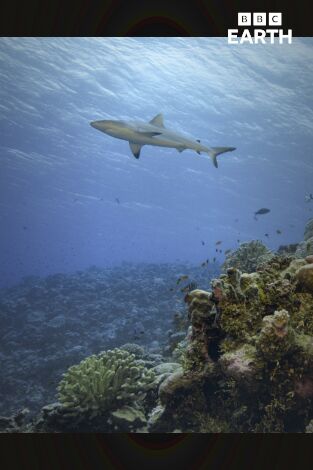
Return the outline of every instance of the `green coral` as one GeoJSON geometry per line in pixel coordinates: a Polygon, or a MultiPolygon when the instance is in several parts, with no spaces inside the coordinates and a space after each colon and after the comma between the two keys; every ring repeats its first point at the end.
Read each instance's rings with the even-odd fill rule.
{"type": "Polygon", "coordinates": [[[105,412],[116,409],[122,405],[130,404],[143,397],[145,392],[151,388],[155,375],[153,371],[147,369],[140,360],[136,360],[134,354],[117,348],[103,352],[98,355],[93,355],[68,369],[58,387],[59,396],[59,400],[63,407],[72,410],[74,416],[80,415],[83,416],[87,414],[92,418],[105,412]]]}

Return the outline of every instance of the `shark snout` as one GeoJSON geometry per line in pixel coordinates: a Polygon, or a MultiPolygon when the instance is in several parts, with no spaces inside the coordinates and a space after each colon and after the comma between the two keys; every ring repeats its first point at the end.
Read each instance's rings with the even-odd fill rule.
{"type": "Polygon", "coordinates": [[[90,125],[94,128],[99,129],[100,125],[99,127],[99,121],[94,121],[90,122],[90,125]]]}
{"type": "Polygon", "coordinates": [[[90,122],[90,125],[95,128],[99,130],[103,130],[103,131],[110,127],[110,122],[112,121],[101,120],[97,120],[99,121],[94,121],[90,122]]]}
{"type": "Polygon", "coordinates": [[[115,128],[116,124],[114,121],[110,120],[97,120],[99,121],[94,121],[90,122],[90,125],[94,128],[99,130],[103,132],[106,132],[111,130],[115,128]]]}

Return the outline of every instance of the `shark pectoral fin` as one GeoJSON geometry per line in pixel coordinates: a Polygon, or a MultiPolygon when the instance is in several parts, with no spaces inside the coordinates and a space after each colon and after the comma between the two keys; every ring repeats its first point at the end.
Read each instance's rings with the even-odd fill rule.
{"type": "Polygon", "coordinates": [[[163,121],[163,116],[160,112],[160,114],[156,115],[149,123],[156,126],[165,128],[163,121]]]}
{"type": "Polygon", "coordinates": [[[135,143],[129,142],[130,148],[135,158],[139,159],[142,146],[142,145],[137,144],[135,143]]]}
{"type": "Polygon", "coordinates": [[[186,150],[186,147],[178,147],[176,148],[179,153],[180,153],[185,150],[186,150]]]}

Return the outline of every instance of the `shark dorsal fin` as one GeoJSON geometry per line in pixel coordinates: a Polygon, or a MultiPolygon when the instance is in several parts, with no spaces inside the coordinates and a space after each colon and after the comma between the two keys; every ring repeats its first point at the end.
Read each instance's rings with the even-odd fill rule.
{"type": "Polygon", "coordinates": [[[163,114],[161,113],[157,115],[156,115],[149,123],[156,126],[164,128],[165,127],[163,121],[163,114]]]}

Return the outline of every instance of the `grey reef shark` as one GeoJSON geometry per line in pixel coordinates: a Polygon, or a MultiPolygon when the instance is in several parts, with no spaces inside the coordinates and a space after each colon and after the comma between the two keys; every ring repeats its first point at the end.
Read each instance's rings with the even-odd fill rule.
{"type": "Polygon", "coordinates": [[[207,147],[201,144],[200,140],[193,140],[178,133],[165,128],[162,114],[158,114],[148,123],[136,121],[102,120],[89,122],[92,127],[101,131],[110,136],[120,139],[128,141],[132,152],[135,158],[139,158],[141,150],[144,145],[149,145],[161,147],[175,148],[180,152],[189,149],[196,151],[200,155],[202,151],[210,156],[215,167],[218,168],[217,156],[223,153],[235,150],[235,147],[207,147]]]}

